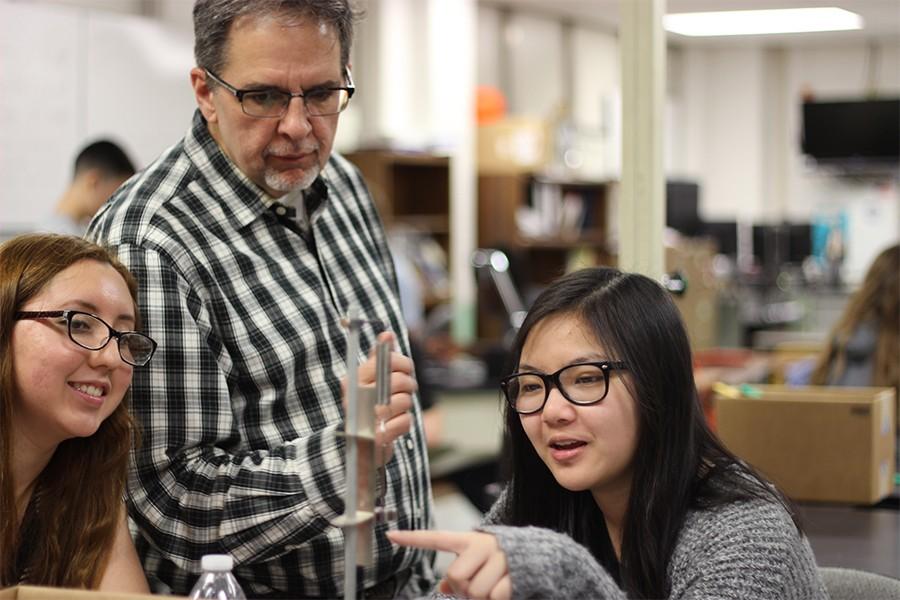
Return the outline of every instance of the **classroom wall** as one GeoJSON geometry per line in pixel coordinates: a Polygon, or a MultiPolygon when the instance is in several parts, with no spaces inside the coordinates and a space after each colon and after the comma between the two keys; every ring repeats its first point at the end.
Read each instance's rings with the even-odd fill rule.
{"type": "Polygon", "coordinates": [[[575,149],[585,175],[596,177],[617,176],[621,166],[621,111],[620,64],[616,32],[594,27],[585,27],[551,18],[543,13],[504,11],[494,5],[478,5],[477,84],[499,88],[507,94],[507,114],[543,118],[554,124],[575,125],[555,143],[575,149]]]}
{"type": "Polygon", "coordinates": [[[685,147],[686,154],[678,160],[682,173],[699,181],[702,192],[700,215],[707,220],[759,219],[766,211],[766,199],[763,194],[763,137],[764,133],[763,84],[764,67],[762,54],[755,49],[735,48],[712,52],[699,49],[689,49],[684,52],[684,80],[680,88],[683,95],[673,100],[683,106],[684,130],[693,130],[691,144],[685,147]]]}
{"type": "Polygon", "coordinates": [[[100,137],[109,137],[122,145],[137,165],[144,166],[185,133],[195,105],[187,74],[193,64],[191,39],[151,19],[104,10],[0,0],[0,109],[0,236],[27,230],[49,214],[71,178],[74,156],[83,145],[100,137]]]}
{"type": "Polygon", "coordinates": [[[806,222],[843,215],[848,224],[846,253],[842,273],[847,282],[859,282],[878,251],[900,239],[900,173],[882,174],[876,177],[848,175],[820,167],[800,152],[802,98],[809,93],[821,100],[900,96],[900,45],[892,41],[879,41],[868,45],[848,42],[836,46],[813,44],[776,48],[755,45],[692,48],[684,51],[682,96],[675,100],[682,106],[682,131],[689,132],[689,141],[684,147],[683,171],[701,183],[701,216],[711,220],[736,220],[755,223],[806,222]]]}

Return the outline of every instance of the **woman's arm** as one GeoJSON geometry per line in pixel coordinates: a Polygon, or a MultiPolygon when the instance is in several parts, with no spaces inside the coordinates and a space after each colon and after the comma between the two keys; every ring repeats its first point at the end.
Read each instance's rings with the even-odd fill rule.
{"type": "Polygon", "coordinates": [[[394,544],[452,552],[458,555],[450,566],[437,591],[442,594],[457,595],[475,600],[542,599],[590,598],[600,600],[626,600],[626,596],[607,573],[595,560],[588,550],[563,534],[536,527],[488,526],[474,532],[421,531],[390,531],[387,536],[394,544]]]}
{"type": "Polygon", "coordinates": [[[149,588],[128,528],[126,512],[123,504],[120,519],[115,536],[109,559],[98,589],[104,591],[149,594],[149,588]]]}
{"type": "Polygon", "coordinates": [[[626,600],[626,595],[607,572],[596,560],[587,549],[564,534],[537,527],[483,526],[478,529],[494,536],[507,559],[507,565],[513,598],[557,599],[580,598],[590,598],[598,600],[626,600]]]}

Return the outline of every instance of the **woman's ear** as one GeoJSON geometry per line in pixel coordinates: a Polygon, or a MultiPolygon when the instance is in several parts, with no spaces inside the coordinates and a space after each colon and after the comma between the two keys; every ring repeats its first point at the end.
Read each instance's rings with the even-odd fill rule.
{"type": "Polygon", "coordinates": [[[213,90],[208,85],[206,71],[199,67],[194,67],[190,73],[191,83],[194,91],[197,104],[202,114],[207,121],[213,123],[217,122],[217,114],[216,107],[213,101],[213,90]]]}

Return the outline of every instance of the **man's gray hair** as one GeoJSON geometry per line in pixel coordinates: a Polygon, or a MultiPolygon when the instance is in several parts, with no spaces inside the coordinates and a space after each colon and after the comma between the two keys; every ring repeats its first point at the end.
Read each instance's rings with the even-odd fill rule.
{"type": "Polygon", "coordinates": [[[197,66],[219,73],[224,69],[226,46],[230,29],[235,20],[242,16],[265,17],[277,17],[280,23],[291,25],[302,19],[310,18],[331,25],[338,34],[342,69],[348,65],[353,35],[353,25],[359,14],[351,5],[349,0],[196,0],[193,11],[195,42],[194,50],[197,66]]]}

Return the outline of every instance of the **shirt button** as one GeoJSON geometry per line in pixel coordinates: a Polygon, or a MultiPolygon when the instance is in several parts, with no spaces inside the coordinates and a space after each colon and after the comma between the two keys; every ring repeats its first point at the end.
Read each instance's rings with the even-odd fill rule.
{"type": "Polygon", "coordinates": [[[277,206],[275,210],[276,214],[280,216],[284,216],[287,212],[285,207],[283,206],[277,206]]]}
{"type": "Polygon", "coordinates": [[[413,450],[414,448],[414,444],[411,438],[408,437],[406,440],[406,445],[409,450],[413,450]]]}

